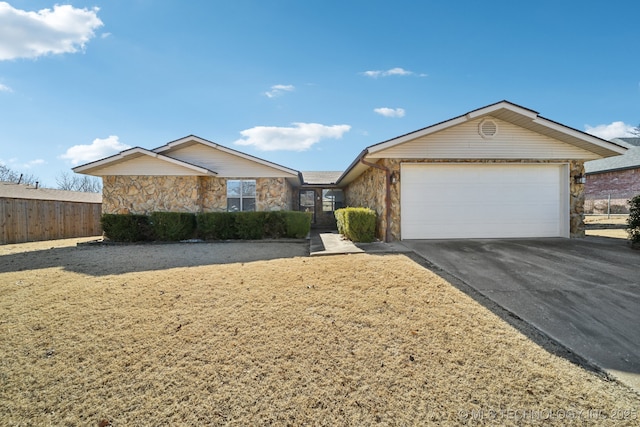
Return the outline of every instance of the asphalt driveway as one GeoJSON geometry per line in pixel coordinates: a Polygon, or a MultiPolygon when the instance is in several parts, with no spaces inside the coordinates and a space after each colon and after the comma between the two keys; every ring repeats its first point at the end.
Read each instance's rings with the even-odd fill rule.
{"type": "Polygon", "coordinates": [[[575,353],[629,385],[640,392],[640,250],[632,250],[624,240],[593,237],[582,239],[472,240],[411,240],[402,242],[431,263],[470,286],[554,339],[575,353]]]}

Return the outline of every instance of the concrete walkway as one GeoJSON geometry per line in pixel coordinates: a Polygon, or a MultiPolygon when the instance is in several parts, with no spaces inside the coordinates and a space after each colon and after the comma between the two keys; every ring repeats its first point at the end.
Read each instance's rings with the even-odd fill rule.
{"type": "Polygon", "coordinates": [[[336,231],[328,231],[312,230],[310,237],[310,256],[320,256],[361,253],[374,253],[378,254],[393,253],[410,253],[414,251],[398,242],[387,243],[378,241],[370,243],[355,243],[346,239],[336,231]]]}

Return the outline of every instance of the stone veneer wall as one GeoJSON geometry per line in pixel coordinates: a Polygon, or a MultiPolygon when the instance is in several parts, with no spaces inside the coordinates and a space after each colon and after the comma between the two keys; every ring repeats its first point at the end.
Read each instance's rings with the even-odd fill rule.
{"type": "Polygon", "coordinates": [[[256,209],[259,211],[267,211],[290,210],[292,209],[292,196],[293,190],[288,181],[284,178],[258,178],[256,181],[256,209]]]}
{"type": "Polygon", "coordinates": [[[197,176],[104,176],[103,181],[103,213],[114,214],[147,214],[154,211],[168,211],[197,212],[201,209],[198,203],[199,197],[199,185],[197,176]]]}
{"type": "MultiPolygon", "coordinates": [[[[146,214],[156,211],[193,212],[223,212],[227,210],[226,189],[226,178],[189,176],[104,176],[103,181],[103,213],[114,214],[146,214]]],[[[256,210],[291,210],[292,190],[291,185],[283,178],[256,178],[256,210]]]]}
{"type": "MultiPolygon", "coordinates": [[[[386,176],[385,172],[376,168],[370,167],[361,175],[344,189],[345,202],[345,206],[352,207],[363,207],[375,210],[377,215],[376,234],[383,241],[386,227],[385,204],[386,190],[385,186],[386,176]]],[[[399,190],[399,185],[392,185],[392,210],[391,220],[393,224],[395,218],[399,219],[399,205],[396,207],[393,206],[394,195],[393,197],[394,186],[397,193],[399,190]]],[[[392,239],[399,239],[399,223],[397,226],[398,234],[394,234],[392,226],[392,239]]],[[[377,162],[378,164],[386,166],[385,159],[377,162]]]]}
{"type": "MultiPolygon", "coordinates": [[[[381,159],[376,163],[387,168],[398,177],[397,183],[391,185],[391,205],[390,226],[391,240],[400,240],[400,188],[401,184],[400,163],[407,163],[569,163],[570,229],[570,237],[585,237],[585,226],[583,221],[584,207],[584,184],[575,184],[575,176],[584,175],[584,162],[575,160],[552,160],[548,161],[542,160],[490,160],[448,159],[444,160],[424,159],[381,159]]],[[[345,194],[347,206],[369,207],[376,210],[378,216],[377,221],[377,236],[383,239],[386,227],[386,218],[384,210],[385,204],[385,173],[381,170],[374,168],[370,168],[345,189],[345,194]]]]}

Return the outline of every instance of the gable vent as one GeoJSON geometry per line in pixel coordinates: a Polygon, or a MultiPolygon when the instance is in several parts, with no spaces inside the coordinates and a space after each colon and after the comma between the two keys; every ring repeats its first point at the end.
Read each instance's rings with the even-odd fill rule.
{"type": "Polygon", "coordinates": [[[484,138],[491,138],[496,135],[498,131],[498,127],[495,121],[489,119],[485,119],[480,123],[479,128],[479,134],[484,138]]]}

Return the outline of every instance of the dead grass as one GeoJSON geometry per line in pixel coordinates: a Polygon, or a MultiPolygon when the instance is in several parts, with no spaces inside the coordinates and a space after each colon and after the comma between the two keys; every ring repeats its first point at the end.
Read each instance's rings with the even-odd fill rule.
{"type": "MultiPolygon", "coordinates": [[[[154,256],[165,260],[162,269],[154,265],[154,258],[146,258],[147,268],[126,268],[123,259],[141,261],[149,247],[137,246],[41,249],[43,245],[3,247],[0,267],[0,425],[97,425],[104,419],[115,425],[450,425],[471,424],[634,425],[637,421],[640,398],[626,388],[552,355],[446,281],[402,255],[375,256],[362,254],[316,258],[294,257],[264,261],[206,265],[207,253],[238,250],[235,246],[203,245],[153,246],[154,256]],[[111,269],[98,269],[95,264],[112,265],[111,269]]],[[[250,245],[240,245],[239,253],[250,251],[250,245]]]]}
{"type": "Polygon", "coordinates": [[[586,235],[589,236],[594,236],[623,239],[628,239],[628,234],[626,230],[629,214],[620,215],[585,215],[584,221],[587,226],[586,235]]]}
{"type": "Polygon", "coordinates": [[[603,215],[585,215],[584,220],[585,224],[598,224],[621,225],[626,225],[628,220],[629,214],[617,214],[615,215],[609,215],[611,216],[603,215]]]}

